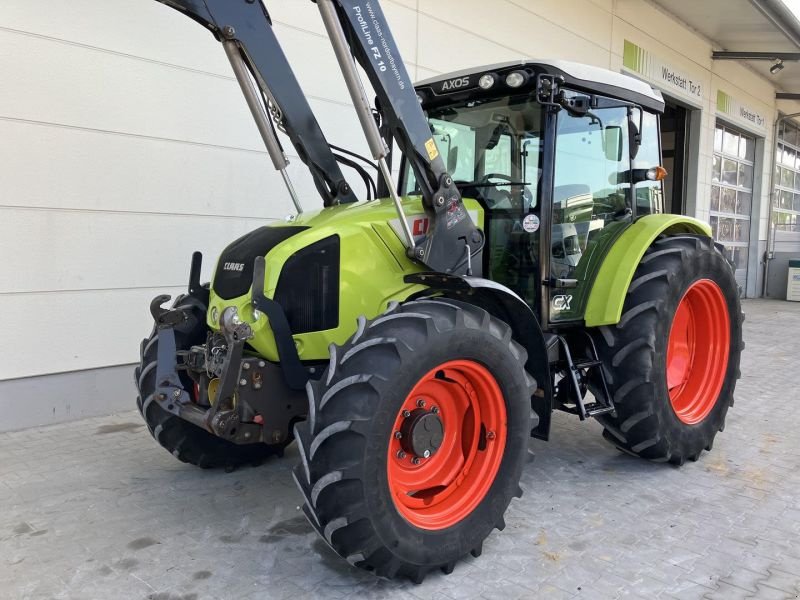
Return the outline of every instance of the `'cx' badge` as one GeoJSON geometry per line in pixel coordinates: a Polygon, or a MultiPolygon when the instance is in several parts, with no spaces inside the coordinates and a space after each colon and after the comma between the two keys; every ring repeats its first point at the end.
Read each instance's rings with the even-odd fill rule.
{"type": "Polygon", "coordinates": [[[570,310],[570,305],[572,301],[573,297],[572,295],[555,295],[552,300],[552,306],[554,311],[563,311],[570,310]]]}

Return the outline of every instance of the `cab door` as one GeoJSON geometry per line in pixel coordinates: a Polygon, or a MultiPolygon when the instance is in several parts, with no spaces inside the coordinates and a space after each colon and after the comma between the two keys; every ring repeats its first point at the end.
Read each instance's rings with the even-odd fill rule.
{"type": "Polygon", "coordinates": [[[577,320],[582,317],[596,265],[605,254],[605,250],[632,220],[631,163],[630,138],[631,116],[638,108],[619,105],[619,101],[594,97],[591,104],[595,107],[583,114],[576,114],[563,109],[554,114],[548,132],[553,132],[555,137],[552,160],[551,210],[549,235],[542,236],[541,255],[547,257],[543,282],[546,288],[542,296],[548,300],[542,307],[546,322],[555,323],[577,320]]]}

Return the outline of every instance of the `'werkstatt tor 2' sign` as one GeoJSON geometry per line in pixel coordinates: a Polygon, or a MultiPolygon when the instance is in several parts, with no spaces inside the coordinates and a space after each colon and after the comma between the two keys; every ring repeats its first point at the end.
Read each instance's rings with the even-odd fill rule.
{"type": "Polygon", "coordinates": [[[699,104],[702,100],[704,91],[703,86],[697,77],[679,68],[673,66],[664,61],[659,57],[628,40],[624,40],[623,59],[623,68],[652,83],[657,87],[668,93],[689,99],[694,103],[699,104]]]}

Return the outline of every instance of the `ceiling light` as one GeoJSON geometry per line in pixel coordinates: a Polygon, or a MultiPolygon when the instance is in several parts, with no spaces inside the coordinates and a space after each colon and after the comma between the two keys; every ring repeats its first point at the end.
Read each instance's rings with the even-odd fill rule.
{"type": "Polygon", "coordinates": [[[784,69],[784,64],[782,60],[780,59],[776,59],[775,63],[771,66],[769,70],[771,74],[775,75],[784,69]]]}

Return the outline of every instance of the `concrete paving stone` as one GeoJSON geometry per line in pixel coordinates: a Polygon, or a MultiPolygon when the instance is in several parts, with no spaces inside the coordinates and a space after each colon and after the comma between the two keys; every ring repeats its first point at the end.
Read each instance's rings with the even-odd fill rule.
{"type": "Polygon", "coordinates": [[[782,570],[776,566],[768,568],[767,576],[758,582],[759,586],[766,586],[778,589],[788,593],[792,593],[800,595],[800,577],[782,570]]]}
{"type": "Polygon", "coordinates": [[[720,582],[714,591],[708,592],[702,596],[704,600],[746,600],[753,597],[753,592],[739,587],[720,582]]]}
{"type": "Polygon", "coordinates": [[[797,600],[800,596],[795,593],[790,593],[766,586],[759,585],[757,591],[751,598],[758,600],[797,600]]]}
{"type": "Polygon", "coordinates": [[[451,576],[435,573],[419,586],[406,581],[385,581],[349,566],[318,539],[298,509],[301,501],[289,474],[299,455],[292,445],[285,458],[230,473],[200,470],[179,462],[154,443],[136,411],[0,435],[0,592],[0,600],[39,599],[156,600],[399,598],[450,600],[482,598],[648,598],[796,598],[800,591],[800,416],[788,402],[796,386],[794,370],[775,367],[796,360],[797,346],[785,333],[800,330],[800,305],[771,301],[746,301],[745,337],[748,341],[734,407],[713,451],[682,468],[653,464],[622,454],[602,440],[600,424],[556,412],[550,443],[532,440],[521,483],[526,494],[509,507],[506,531],[492,533],[480,558],[461,561],[451,576]]]}

